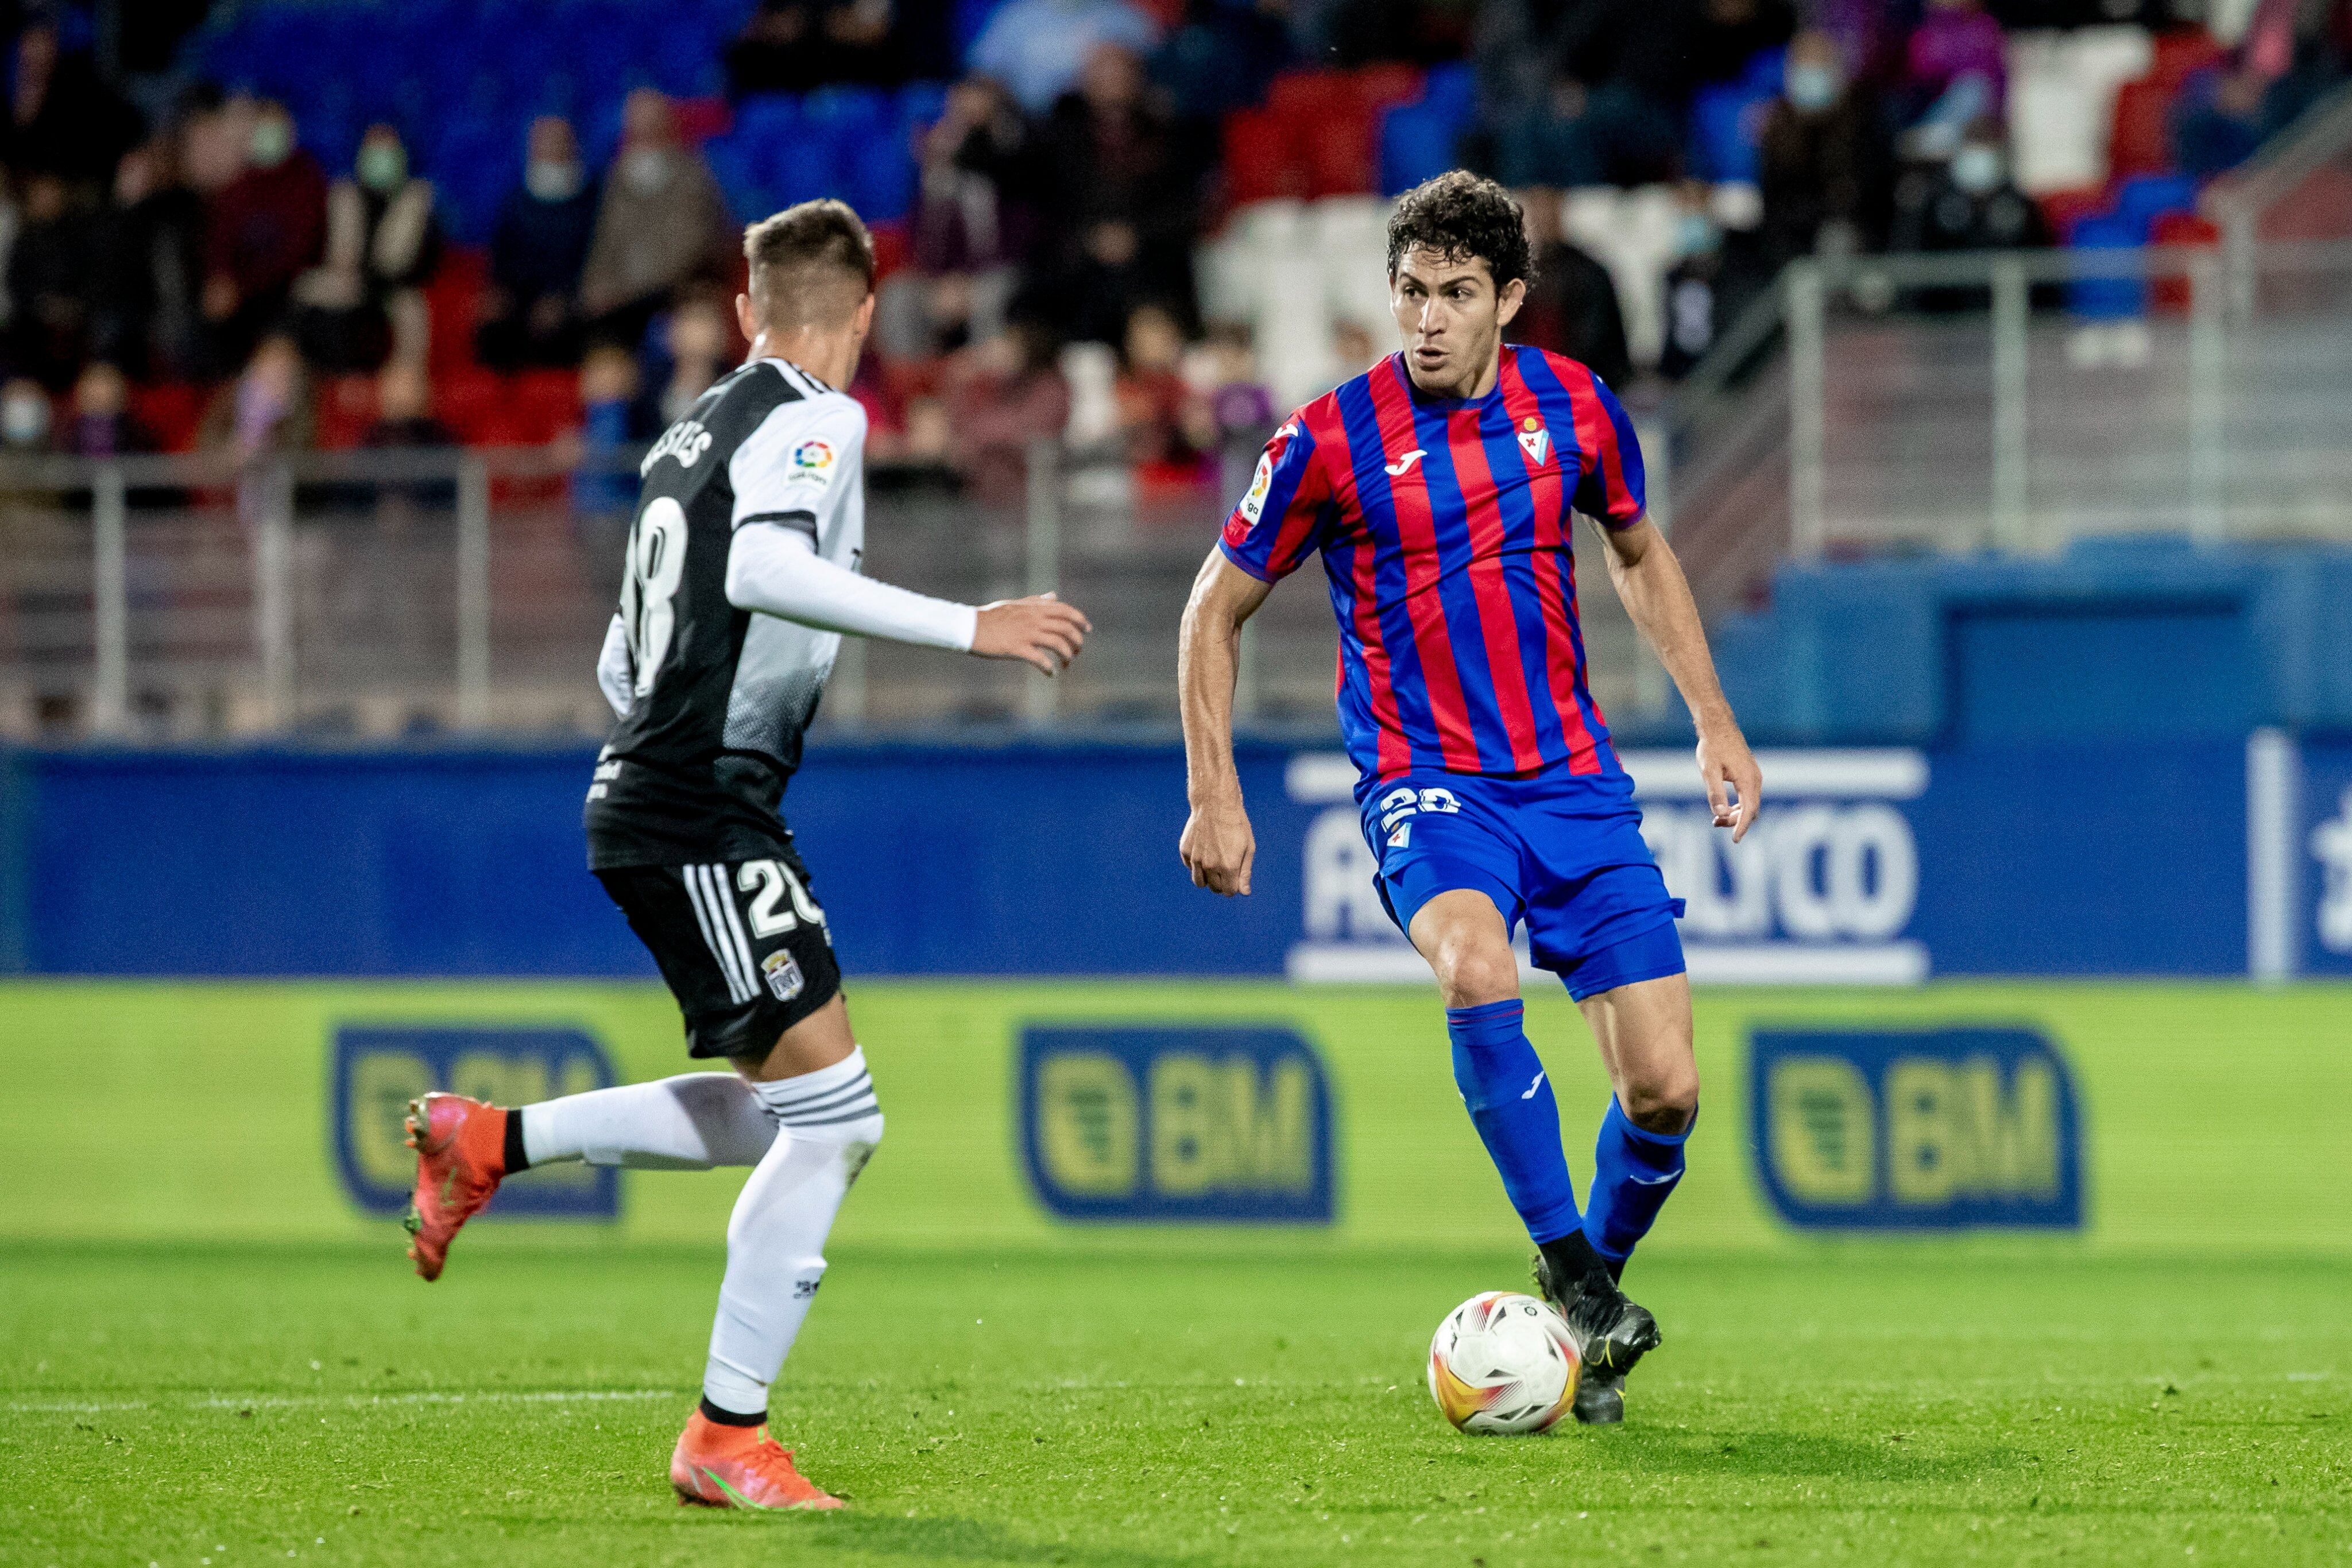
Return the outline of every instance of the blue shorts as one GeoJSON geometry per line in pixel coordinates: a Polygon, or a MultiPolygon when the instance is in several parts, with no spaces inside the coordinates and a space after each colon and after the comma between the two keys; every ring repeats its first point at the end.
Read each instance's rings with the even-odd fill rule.
{"type": "Polygon", "coordinates": [[[1412,772],[1358,789],[1364,831],[1380,866],[1377,883],[1384,906],[1402,931],[1424,903],[1440,893],[1467,889],[1487,894],[1514,934],[1524,921],[1535,966],[1559,974],[1576,1000],[1636,981],[1685,972],[1685,966],[1674,921],[1684,913],[1683,900],[1672,899],[1640,830],[1640,814],[1625,774],[1575,775],[1562,767],[1526,779],[1502,779],[1433,771],[1412,772]]]}

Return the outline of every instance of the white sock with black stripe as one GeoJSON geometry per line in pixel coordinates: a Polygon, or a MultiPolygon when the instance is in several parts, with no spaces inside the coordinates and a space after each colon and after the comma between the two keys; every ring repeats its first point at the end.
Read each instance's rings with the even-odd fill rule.
{"type": "Polygon", "coordinates": [[[520,1110],[522,1147],[530,1166],[577,1159],[592,1165],[656,1169],[707,1169],[718,1166],[755,1166],[774,1142],[777,1125],[752,1086],[733,1072],[708,1072],[588,1092],[530,1105],[520,1110]]]}
{"type": "Polygon", "coordinates": [[[728,1261],[712,1333],[703,1394],[710,1405],[724,1411],[751,1416],[765,1411],[769,1391],[804,1320],[826,1267],[822,1249],[841,1203],[882,1134],[884,1124],[861,1049],[840,1063],[797,1077],[750,1085],[777,1129],[773,1144],[748,1178],[730,1219],[728,1261]]]}

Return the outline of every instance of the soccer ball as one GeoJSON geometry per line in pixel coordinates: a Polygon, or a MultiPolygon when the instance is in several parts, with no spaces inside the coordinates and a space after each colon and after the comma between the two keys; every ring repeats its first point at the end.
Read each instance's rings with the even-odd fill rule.
{"type": "Polygon", "coordinates": [[[1581,1360],[1567,1322],[1551,1305],[1518,1292],[1486,1291],[1461,1304],[1441,1322],[1432,1342],[1428,1373],[1430,1390],[1442,1414],[1456,1428],[1471,1434],[1517,1435],[1544,1432],[1570,1410],[1577,1387],[1581,1360]]]}

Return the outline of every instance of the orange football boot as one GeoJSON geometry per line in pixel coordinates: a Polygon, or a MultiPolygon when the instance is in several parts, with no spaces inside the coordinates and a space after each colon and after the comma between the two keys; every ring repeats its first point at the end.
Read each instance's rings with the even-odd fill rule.
{"type": "Polygon", "coordinates": [[[460,1228],[488,1203],[505,1175],[504,1146],[508,1111],[456,1093],[430,1092],[409,1102],[406,1143],[418,1153],[417,1180],[404,1224],[413,1238],[407,1254],[425,1281],[437,1280],[444,1268],[448,1247],[460,1228]]]}
{"type": "Polygon", "coordinates": [[[766,1510],[829,1510],[843,1507],[843,1500],[826,1493],[796,1472],[791,1453],[768,1437],[766,1427],[746,1427],[712,1423],[698,1409],[691,1415],[672,1455],[670,1479],[682,1504],[766,1510]]]}

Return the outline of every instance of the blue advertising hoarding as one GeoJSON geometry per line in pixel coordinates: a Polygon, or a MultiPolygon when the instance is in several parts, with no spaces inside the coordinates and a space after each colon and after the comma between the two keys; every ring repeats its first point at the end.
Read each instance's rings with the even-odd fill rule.
{"type": "MultiPolygon", "coordinates": [[[[653,977],[650,961],[585,866],[578,817],[593,754],[571,748],[492,752],[18,752],[0,755],[0,972],[59,975],[653,977]]],[[[2242,976],[2263,935],[2250,925],[2248,750],[2242,744],[2089,744],[1764,753],[1764,815],[1740,846],[1710,826],[1689,752],[1627,752],[1668,887],[1689,904],[1681,932],[1699,981],[1899,984],[1938,976],[2242,976]]],[[[1326,749],[1244,744],[1237,758],[1259,844],[1253,897],[1227,901],[1192,887],[1174,852],[1184,814],[1182,755],[1173,745],[834,746],[813,751],[785,805],[852,975],[1286,975],[1299,980],[1422,979],[1423,968],[1378,906],[1345,758],[1326,749]]],[[[2303,779],[2292,863],[2270,881],[2298,904],[2275,917],[2301,934],[2294,962],[2316,973],[2352,973],[2352,745],[2312,743],[2293,752],[2303,779]]]]}

